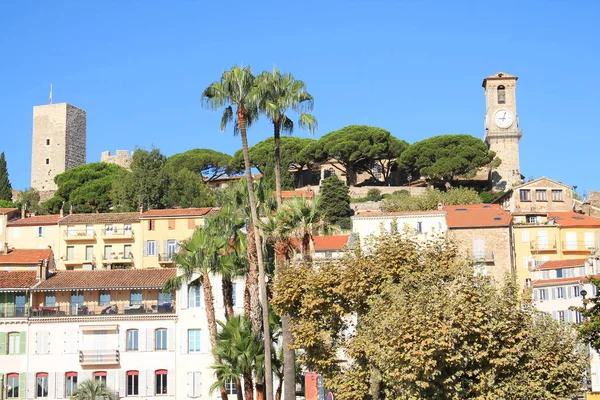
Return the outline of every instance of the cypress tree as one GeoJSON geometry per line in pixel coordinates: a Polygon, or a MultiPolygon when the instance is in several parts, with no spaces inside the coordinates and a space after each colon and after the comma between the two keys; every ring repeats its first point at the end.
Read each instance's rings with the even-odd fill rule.
{"type": "Polygon", "coordinates": [[[0,200],[12,201],[12,189],[9,178],[8,173],[6,161],[4,151],[0,155],[0,200]]]}

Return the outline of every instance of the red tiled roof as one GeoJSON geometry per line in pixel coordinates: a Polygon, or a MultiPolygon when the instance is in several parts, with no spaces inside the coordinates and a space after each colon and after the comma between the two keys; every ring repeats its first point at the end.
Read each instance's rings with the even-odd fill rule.
{"type": "Polygon", "coordinates": [[[205,216],[214,209],[211,207],[206,207],[202,208],[197,208],[175,209],[162,209],[150,210],[143,213],[140,218],[172,217],[198,216],[205,216]]]}
{"type": "Polygon", "coordinates": [[[596,227],[600,228],[600,218],[597,218],[573,212],[548,212],[548,219],[554,219],[557,224],[562,227],[596,227]]]}
{"type": "MultiPolygon", "coordinates": [[[[548,279],[532,280],[532,286],[535,287],[551,286],[558,285],[563,285],[581,282],[588,282],[588,276],[580,276],[578,277],[572,277],[562,278],[548,279]]],[[[593,276],[596,278],[600,278],[600,274],[593,276]]]]}
{"type": "Polygon", "coordinates": [[[125,212],[121,213],[97,213],[75,214],[66,215],[59,223],[59,225],[95,224],[118,223],[134,223],[139,221],[140,216],[139,212],[125,212]]]}
{"type": "Polygon", "coordinates": [[[583,259],[571,259],[561,260],[547,261],[540,265],[537,269],[540,270],[545,270],[561,268],[570,267],[580,267],[585,265],[586,259],[582,258],[583,259]]]}
{"type": "Polygon", "coordinates": [[[35,291],[82,289],[94,290],[95,289],[126,289],[161,288],[167,280],[176,276],[176,268],[170,268],[160,269],[102,270],[76,271],[58,271],[53,275],[36,287],[35,291]]]}
{"type": "Polygon", "coordinates": [[[413,211],[391,212],[387,212],[375,210],[359,210],[355,212],[355,216],[362,217],[382,217],[395,216],[412,215],[435,214],[445,215],[447,213],[443,210],[433,210],[413,211]]]}
{"type": "Polygon", "coordinates": [[[294,190],[282,191],[281,193],[282,199],[291,199],[295,197],[313,198],[314,196],[314,191],[304,190],[300,189],[302,190],[294,190]]]}
{"type": "Polygon", "coordinates": [[[52,249],[11,249],[7,254],[1,253],[0,256],[0,265],[5,264],[14,264],[37,265],[39,262],[39,260],[50,260],[52,257],[52,249]]]}
{"type": "Polygon", "coordinates": [[[498,204],[475,204],[471,205],[455,205],[445,206],[444,209],[447,213],[446,217],[448,228],[478,228],[501,227],[506,227],[510,225],[512,216],[507,212],[498,204]]]}
{"type": "Polygon", "coordinates": [[[6,214],[12,212],[18,211],[18,209],[16,208],[0,208],[0,214],[6,214]]]}
{"type": "Polygon", "coordinates": [[[11,289],[26,288],[30,288],[37,283],[36,271],[0,271],[0,289],[11,289]]]}
{"type": "MultiPolygon", "coordinates": [[[[342,250],[346,245],[350,237],[349,235],[340,235],[336,236],[313,236],[314,251],[321,251],[342,250]]],[[[299,250],[301,247],[300,240],[296,239],[292,239],[291,244],[294,247],[299,250]]]]}
{"type": "Polygon", "coordinates": [[[33,216],[26,218],[21,218],[11,221],[6,225],[10,226],[32,226],[55,225],[63,218],[59,215],[39,215],[37,216],[33,216]]]}

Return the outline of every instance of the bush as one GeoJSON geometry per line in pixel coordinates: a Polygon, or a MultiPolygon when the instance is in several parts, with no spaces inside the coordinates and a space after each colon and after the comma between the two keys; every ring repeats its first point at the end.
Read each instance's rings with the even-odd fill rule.
{"type": "Polygon", "coordinates": [[[435,189],[428,190],[420,195],[414,196],[409,196],[402,191],[396,192],[391,196],[384,200],[381,207],[383,211],[389,212],[408,211],[415,211],[432,210],[436,209],[440,203],[448,205],[469,204],[477,204],[482,202],[477,192],[471,189],[462,188],[453,188],[445,192],[435,189]]]}
{"type": "Polygon", "coordinates": [[[367,200],[370,201],[380,201],[382,198],[381,192],[379,189],[373,188],[371,189],[369,189],[367,193],[367,200]]]}
{"type": "Polygon", "coordinates": [[[352,225],[351,218],[347,217],[345,218],[343,218],[338,221],[338,226],[343,230],[348,230],[352,229],[352,225]]]}

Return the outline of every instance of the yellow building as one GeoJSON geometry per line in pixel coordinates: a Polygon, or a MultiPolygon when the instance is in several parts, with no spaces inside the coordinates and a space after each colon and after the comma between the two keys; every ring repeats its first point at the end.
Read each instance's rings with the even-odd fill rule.
{"type": "Polygon", "coordinates": [[[513,213],[513,239],[516,261],[518,282],[525,287],[531,282],[531,272],[547,261],[586,258],[593,252],[597,251],[598,247],[600,224],[600,219],[572,212],[564,212],[534,213],[530,212],[526,214],[513,213]]]}
{"type": "Polygon", "coordinates": [[[3,243],[8,243],[8,247],[19,249],[41,249],[52,248],[57,257],[59,253],[60,239],[58,222],[63,218],[59,215],[39,215],[37,216],[30,216],[23,218],[19,218],[8,221],[6,228],[6,241],[3,243]]]}
{"type": "Polygon", "coordinates": [[[143,213],[139,216],[141,224],[143,242],[141,247],[143,255],[143,264],[145,268],[162,267],[174,267],[173,255],[180,250],[180,242],[190,237],[198,225],[203,227],[205,219],[214,209],[210,207],[205,208],[170,209],[162,210],[150,210],[143,213]]]}
{"type": "Polygon", "coordinates": [[[72,214],[66,216],[58,222],[59,230],[59,252],[56,256],[58,270],[100,269],[142,268],[142,234],[139,212],[129,212],[126,213],[72,214]]]}
{"type": "MultiPolygon", "coordinates": [[[[3,244],[7,242],[6,238],[7,232],[7,223],[11,220],[17,218],[19,214],[19,210],[15,208],[0,208],[0,244],[3,244]]],[[[2,245],[0,249],[1,250],[2,245]]]]}

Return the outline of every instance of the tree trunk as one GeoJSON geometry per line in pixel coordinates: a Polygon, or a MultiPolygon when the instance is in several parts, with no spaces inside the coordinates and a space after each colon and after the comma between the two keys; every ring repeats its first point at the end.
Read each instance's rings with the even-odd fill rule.
{"type": "MultiPolygon", "coordinates": [[[[235,381],[236,389],[236,396],[237,400],[244,400],[244,394],[242,384],[240,380],[239,379],[236,383],[235,381]]],[[[251,400],[251,398],[248,398],[248,400],[251,400]]]]}
{"type": "Polygon", "coordinates": [[[255,233],[253,225],[249,225],[247,231],[247,253],[249,264],[249,269],[245,285],[245,312],[247,317],[251,322],[253,333],[258,337],[262,337],[262,321],[259,289],[258,280],[258,264],[256,254],[255,233]]]}
{"type": "Polygon", "coordinates": [[[266,399],[273,400],[273,393],[271,343],[269,320],[269,311],[266,287],[265,273],[260,233],[258,226],[259,220],[256,205],[256,200],[253,185],[253,181],[249,159],[246,123],[246,110],[241,106],[237,109],[238,125],[242,141],[242,147],[244,158],[244,164],[246,172],[246,179],[248,188],[249,202],[251,213],[252,224],[254,228],[255,238],[255,244],[259,271],[259,283],[261,295],[263,324],[263,335],[265,354],[265,391],[266,399]]]}
{"type": "Polygon", "coordinates": [[[234,315],[233,302],[233,284],[229,278],[222,278],[222,292],[224,304],[225,311],[225,315],[226,321],[234,315]]]}
{"type": "Polygon", "coordinates": [[[253,378],[251,373],[249,373],[243,375],[244,388],[244,392],[245,400],[253,400],[254,398],[253,378]]]}
{"type": "Polygon", "coordinates": [[[304,233],[302,237],[302,244],[301,242],[303,259],[306,262],[312,262],[312,238],[310,234],[308,233],[304,233]]]}
{"type": "Polygon", "coordinates": [[[355,186],[356,182],[355,172],[351,164],[347,164],[345,169],[346,175],[346,182],[347,186],[351,186],[351,187],[355,186]]]}
{"type": "Polygon", "coordinates": [[[274,121],[274,153],[275,169],[274,167],[275,175],[276,197],[278,207],[282,205],[281,174],[280,146],[280,121],[274,121]]]}
{"type": "Polygon", "coordinates": [[[259,400],[265,400],[265,390],[264,383],[262,382],[257,382],[256,385],[256,395],[257,393],[256,399],[259,400]]]}
{"type": "MultiPolygon", "coordinates": [[[[275,396],[275,400],[281,400],[282,391],[282,387],[283,381],[280,380],[277,388],[275,396]]],[[[295,390],[294,392],[294,398],[295,396],[295,390]]]]}

